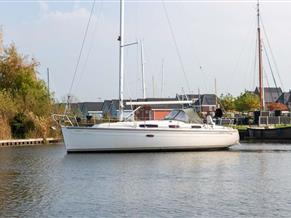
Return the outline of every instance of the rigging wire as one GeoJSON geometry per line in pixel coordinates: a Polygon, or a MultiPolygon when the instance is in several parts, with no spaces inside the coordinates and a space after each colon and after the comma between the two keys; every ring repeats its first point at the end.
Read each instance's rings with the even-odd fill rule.
{"type": "MultiPolygon", "coordinates": [[[[267,58],[268,63],[271,73],[274,83],[275,87],[276,87],[276,91],[279,97],[280,95],[276,81],[273,71],[269,57],[267,53],[267,52],[264,52],[267,58]]],[[[271,91],[272,99],[274,102],[274,98],[272,93],[271,91]]],[[[265,50],[266,51],[265,45],[263,42],[263,46],[265,50]]]]}
{"type": "Polygon", "coordinates": [[[76,78],[77,73],[80,62],[82,56],[83,50],[85,43],[87,37],[88,31],[90,24],[94,9],[95,5],[95,0],[93,0],[92,6],[91,9],[90,14],[86,27],[84,34],[84,36],[82,42],[81,48],[78,56],[77,63],[75,67],[75,68],[72,81],[70,87],[68,94],[70,95],[71,92],[74,84],[74,82],[76,78]]]}
{"type": "MultiPolygon", "coordinates": [[[[138,84],[140,84],[141,80],[139,76],[141,74],[140,71],[141,71],[140,68],[140,61],[139,63],[140,57],[140,44],[138,43],[136,47],[136,72],[140,72],[139,73],[135,73],[135,93],[139,93],[140,92],[138,84]]],[[[142,89],[141,91],[141,97],[142,95],[142,89]]]]}
{"type": "Polygon", "coordinates": [[[276,70],[280,83],[281,87],[282,85],[282,87],[284,91],[284,86],[280,75],[278,66],[276,62],[275,57],[272,50],[268,35],[265,28],[262,18],[261,19],[261,23],[263,28],[262,28],[264,32],[266,39],[268,47],[270,51],[271,56],[276,70]]]}
{"type": "Polygon", "coordinates": [[[247,40],[250,36],[255,25],[254,18],[251,19],[251,24],[248,30],[246,35],[245,35],[244,39],[247,39],[244,42],[245,43],[241,43],[242,47],[241,47],[239,55],[237,61],[236,60],[235,65],[233,71],[233,75],[237,75],[237,72],[239,68],[240,61],[244,53],[248,47],[248,45],[250,45],[253,43],[247,44],[248,40],[247,40]]]}
{"type": "MultiPolygon", "coordinates": [[[[275,77],[273,71],[271,63],[268,55],[267,52],[264,52],[265,55],[267,59],[270,70],[274,83],[275,87],[278,88],[275,77]]],[[[264,43],[262,43],[263,45],[264,50],[266,51],[266,48],[264,43]]]]}
{"type": "MultiPolygon", "coordinates": [[[[258,39],[259,38],[255,37],[250,40],[250,43],[247,50],[249,55],[247,55],[245,61],[246,61],[246,65],[245,69],[246,71],[245,75],[247,75],[244,81],[246,82],[246,87],[249,87],[250,90],[254,88],[256,83],[257,67],[257,49],[258,39]]],[[[242,69],[244,69],[243,67],[242,69]]]]}
{"type": "MultiPolygon", "coordinates": [[[[127,78],[128,75],[126,73],[124,74],[125,88],[128,94],[130,99],[132,98],[132,96],[129,84],[129,80],[127,78]]],[[[128,72],[128,66],[125,62],[124,67],[124,72],[128,72]]],[[[129,53],[127,52],[125,52],[125,59],[128,59],[129,53]]]]}
{"type": "MultiPolygon", "coordinates": [[[[202,76],[200,77],[204,79],[200,80],[203,81],[203,85],[205,85],[201,87],[206,91],[204,92],[209,92],[209,85],[207,86],[205,81],[209,81],[216,77],[214,76],[212,71],[212,74],[202,63],[202,61],[199,56],[196,56],[198,55],[194,53],[196,52],[192,52],[192,58],[190,59],[194,60],[191,62],[195,63],[196,67],[194,68],[198,68],[192,72],[196,75],[198,73],[202,76]],[[203,67],[203,72],[202,72],[201,68],[202,69],[203,67]],[[198,69],[199,72],[197,72],[197,69],[198,69]]],[[[190,35],[192,34],[191,31],[189,33],[189,27],[188,29],[186,25],[185,27],[185,33],[186,35],[190,35]]],[[[185,10],[182,8],[177,8],[176,10],[181,11],[185,10]]],[[[181,7],[181,4],[178,4],[177,7],[181,7]]],[[[193,18],[188,18],[188,20],[191,20],[193,18]]],[[[195,46],[198,44],[194,45],[193,43],[193,46],[195,46]]],[[[193,91],[192,89],[191,91],[193,91]]],[[[191,28],[192,30],[192,27],[191,28]]]]}
{"type": "Polygon", "coordinates": [[[167,8],[164,0],[161,0],[162,4],[167,22],[170,30],[171,36],[173,40],[176,51],[177,57],[178,55],[179,62],[185,78],[188,91],[190,94],[190,86],[189,81],[187,77],[186,71],[184,66],[182,58],[178,45],[174,32],[174,30],[170,20],[167,8]]]}
{"type": "MultiPolygon", "coordinates": [[[[95,46],[91,46],[90,45],[89,50],[85,59],[83,67],[81,71],[80,70],[80,75],[76,85],[75,86],[74,90],[77,90],[79,86],[85,71],[89,57],[91,53],[92,49],[95,46]]],[[[98,27],[100,20],[101,13],[103,6],[103,0],[100,1],[100,6],[97,12],[96,19],[97,19],[95,25],[94,24],[93,34],[91,42],[92,45],[93,43],[93,39],[94,41],[96,29],[98,29],[98,27]]]]}
{"type": "Polygon", "coordinates": [[[263,69],[264,77],[265,81],[266,79],[267,87],[270,87],[270,85],[268,77],[265,70],[263,69]]]}
{"type": "Polygon", "coordinates": [[[251,54],[247,56],[246,61],[246,75],[248,72],[248,76],[245,79],[246,83],[250,89],[254,88],[255,84],[255,79],[257,74],[256,74],[257,56],[257,42],[258,40],[256,36],[255,39],[250,41],[251,42],[249,47],[248,48],[250,49],[248,53],[251,54]]]}
{"type": "MultiPolygon", "coordinates": [[[[140,93],[140,96],[143,96],[143,90],[139,88],[142,81],[141,76],[142,72],[141,63],[141,56],[140,52],[141,50],[141,46],[139,42],[136,47],[136,72],[138,73],[135,73],[135,93],[140,93]]],[[[136,3],[135,12],[135,37],[137,42],[142,38],[140,32],[139,26],[140,22],[140,16],[139,18],[140,12],[140,2],[137,1],[136,3]]]]}
{"type": "MultiPolygon", "coordinates": [[[[270,85],[268,77],[265,70],[263,69],[264,78],[265,78],[267,85],[266,87],[270,87],[270,85]]],[[[270,92],[271,97],[271,101],[274,102],[274,97],[272,92],[270,92]]],[[[264,97],[265,103],[266,101],[266,94],[264,97]]]]}
{"type": "Polygon", "coordinates": [[[258,42],[258,38],[256,38],[255,49],[254,55],[255,53],[254,58],[254,64],[253,68],[254,66],[253,71],[253,87],[255,90],[256,76],[256,72],[257,68],[256,70],[257,66],[257,50],[258,42]]]}

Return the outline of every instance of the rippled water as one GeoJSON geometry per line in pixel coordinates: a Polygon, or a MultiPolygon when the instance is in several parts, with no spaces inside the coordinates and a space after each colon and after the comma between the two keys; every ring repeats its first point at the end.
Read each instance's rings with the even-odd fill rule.
{"type": "Polygon", "coordinates": [[[253,144],[243,144],[234,147],[227,151],[195,152],[171,152],[149,153],[66,154],[63,145],[57,145],[34,147],[4,148],[0,149],[0,217],[163,217],[291,217],[291,145],[253,144]]]}

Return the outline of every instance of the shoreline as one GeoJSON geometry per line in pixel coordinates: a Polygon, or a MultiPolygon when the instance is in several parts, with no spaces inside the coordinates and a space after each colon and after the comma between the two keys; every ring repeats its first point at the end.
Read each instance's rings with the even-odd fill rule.
{"type": "Polygon", "coordinates": [[[34,138],[30,139],[16,139],[0,140],[0,147],[18,147],[22,146],[39,145],[45,145],[57,143],[61,142],[64,140],[61,138],[34,138]]]}
{"type": "MultiPolygon", "coordinates": [[[[0,148],[11,147],[31,146],[32,145],[46,145],[59,143],[63,142],[63,139],[61,138],[44,138],[46,139],[40,138],[33,138],[29,139],[14,139],[4,140],[0,140],[0,148]]],[[[291,144],[291,140],[281,139],[282,140],[268,139],[262,139],[248,138],[244,138],[240,140],[240,143],[268,143],[282,143],[291,144]]]]}

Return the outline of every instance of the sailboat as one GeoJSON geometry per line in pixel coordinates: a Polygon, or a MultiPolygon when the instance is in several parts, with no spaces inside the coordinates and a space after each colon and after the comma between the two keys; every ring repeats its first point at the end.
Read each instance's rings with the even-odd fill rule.
{"type": "MultiPolygon", "coordinates": [[[[63,125],[61,128],[63,135],[65,145],[67,152],[109,151],[167,150],[184,150],[207,149],[219,149],[226,148],[239,142],[239,135],[237,130],[229,127],[217,126],[211,121],[206,124],[204,124],[192,108],[178,110],[174,110],[163,120],[133,121],[126,121],[123,111],[124,107],[123,94],[123,70],[124,60],[123,55],[124,45],[124,0],[120,0],[120,25],[119,48],[119,122],[111,123],[105,123],[97,124],[91,127],[85,127],[75,126],[69,119],[70,126],[63,125]]],[[[139,109],[142,105],[161,104],[180,104],[184,105],[194,103],[191,101],[173,101],[171,102],[129,102],[126,104],[137,105],[139,109]]]]}
{"type": "MultiPolygon", "coordinates": [[[[267,109],[265,101],[265,95],[264,90],[265,90],[263,78],[264,78],[263,72],[262,47],[261,27],[260,12],[260,4],[259,0],[257,2],[257,27],[258,49],[258,61],[259,83],[259,88],[260,106],[258,126],[252,126],[248,128],[247,129],[247,134],[246,138],[252,140],[258,140],[262,141],[265,140],[269,140],[267,141],[273,140],[277,142],[284,141],[289,141],[291,138],[291,127],[287,126],[281,126],[277,127],[269,124],[267,120],[265,124],[261,125],[261,120],[260,122],[261,116],[264,120],[264,116],[262,116],[262,112],[267,111],[266,108],[267,109]]],[[[277,88],[276,82],[274,80],[276,87],[277,88]]]]}

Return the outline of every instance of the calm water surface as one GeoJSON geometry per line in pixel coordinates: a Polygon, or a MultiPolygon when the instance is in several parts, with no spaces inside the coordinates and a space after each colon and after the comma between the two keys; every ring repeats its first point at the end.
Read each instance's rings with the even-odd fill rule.
{"type": "Polygon", "coordinates": [[[0,217],[163,217],[291,217],[291,145],[269,144],[241,144],[232,148],[228,151],[144,153],[72,154],[67,155],[63,145],[57,145],[33,147],[5,148],[0,148],[0,217]]]}

